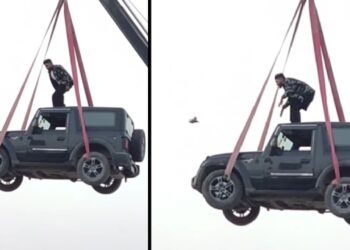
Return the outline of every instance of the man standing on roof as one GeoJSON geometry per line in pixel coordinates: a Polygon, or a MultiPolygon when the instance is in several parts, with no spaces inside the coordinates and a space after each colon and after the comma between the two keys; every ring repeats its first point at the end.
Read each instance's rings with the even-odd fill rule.
{"type": "Polygon", "coordinates": [[[284,73],[280,73],[275,75],[275,80],[279,88],[283,87],[285,91],[281,98],[280,102],[278,106],[282,106],[281,115],[282,117],[283,110],[289,106],[290,106],[290,121],[293,123],[297,123],[301,122],[300,113],[300,109],[306,110],[314,98],[315,90],[306,83],[296,79],[290,78],[285,78],[284,73]],[[287,98],[287,100],[283,105],[283,100],[287,98]]]}
{"type": "Polygon", "coordinates": [[[65,92],[69,91],[72,86],[73,86],[73,82],[72,78],[66,70],[60,65],[54,65],[51,60],[52,59],[47,59],[43,62],[49,73],[50,80],[55,90],[55,91],[52,96],[53,107],[63,107],[65,106],[64,101],[64,96],[65,92]]]}

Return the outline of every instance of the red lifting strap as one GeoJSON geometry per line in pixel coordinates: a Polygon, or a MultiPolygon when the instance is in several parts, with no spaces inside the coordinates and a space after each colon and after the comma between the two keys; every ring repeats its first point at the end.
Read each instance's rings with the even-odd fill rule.
{"type": "Polygon", "coordinates": [[[330,119],[326,95],[325,81],[323,69],[323,64],[321,50],[322,44],[321,40],[320,29],[321,28],[319,20],[317,14],[316,6],[315,5],[314,0],[309,0],[309,8],[313,39],[315,56],[317,67],[319,82],[321,94],[323,108],[325,117],[326,128],[331,151],[331,157],[336,179],[336,184],[339,184],[340,178],[339,164],[336,153],[335,149],[334,140],[330,119]]]}
{"type": "Polygon", "coordinates": [[[15,111],[17,107],[19,101],[22,95],[24,89],[26,85],[30,74],[35,63],[42,46],[46,36],[53,21],[59,10],[62,5],[62,1],[59,1],[59,2],[55,10],[48,27],[42,40],[34,58],[28,71],[24,81],[14,102],[8,115],[0,133],[0,146],[2,145],[5,135],[8,129],[10,123],[13,117],[15,111]]]}
{"type": "Polygon", "coordinates": [[[288,34],[292,25],[293,24],[298,12],[300,11],[302,5],[305,0],[301,0],[298,5],[291,22],[288,28],[279,50],[275,58],[267,77],[264,83],[257,99],[254,105],[243,129],[232,153],[230,157],[226,166],[225,173],[226,176],[230,176],[235,165],[241,147],[243,143],[250,126],[253,118],[256,112],[258,106],[267,84],[273,69],[278,58],[285,41],[288,34]]]}
{"type": "Polygon", "coordinates": [[[65,1],[64,4],[64,11],[66,27],[67,36],[69,51],[72,70],[74,86],[77,101],[80,121],[82,129],[82,132],[83,140],[85,148],[85,152],[84,157],[89,157],[90,153],[90,148],[85,123],[81,102],[79,88],[78,79],[78,75],[75,57],[75,47],[73,29],[73,25],[67,1],[65,1]]]}

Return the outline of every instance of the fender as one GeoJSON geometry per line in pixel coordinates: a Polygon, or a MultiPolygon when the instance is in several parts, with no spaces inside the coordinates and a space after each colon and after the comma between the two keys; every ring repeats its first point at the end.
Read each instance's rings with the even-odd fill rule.
{"type": "MultiPolygon", "coordinates": [[[[319,176],[316,183],[316,188],[321,188],[322,190],[325,186],[325,184],[324,184],[326,179],[334,170],[331,163],[329,163],[323,170],[319,176]]],[[[342,169],[346,168],[350,170],[350,160],[348,159],[346,160],[339,161],[340,171],[341,173],[342,169]]]]}
{"type": "MultiPolygon", "coordinates": [[[[98,144],[106,148],[109,151],[110,155],[112,151],[113,153],[113,149],[112,145],[105,141],[101,139],[91,139],[91,141],[89,137],[89,144],[91,147],[91,144],[98,144]]],[[[78,144],[77,144],[72,151],[70,155],[69,160],[74,162],[76,160],[76,156],[80,149],[84,147],[84,143],[82,142],[78,144]]]]}
{"type": "Polygon", "coordinates": [[[18,162],[18,160],[16,156],[14,147],[13,146],[9,141],[7,138],[5,138],[1,146],[1,147],[5,149],[8,154],[8,155],[10,159],[11,166],[12,166],[18,162]]]}
{"type": "MultiPolygon", "coordinates": [[[[221,155],[208,156],[202,163],[197,173],[197,180],[195,184],[197,190],[200,190],[201,188],[202,183],[207,175],[211,172],[215,170],[221,169],[225,169],[226,166],[229,158],[230,154],[219,154],[221,155]]],[[[235,172],[241,180],[243,185],[246,187],[251,187],[251,183],[249,178],[248,177],[247,171],[244,165],[239,159],[236,163],[236,166],[233,170],[234,174],[235,172]]]]}
{"type": "Polygon", "coordinates": [[[245,190],[251,190],[253,188],[249,176],[247,169],[244,163],[238,160],[236,163],[236,168],[235,166],[234,171],[238,174],[242,181],[245,190]]]}

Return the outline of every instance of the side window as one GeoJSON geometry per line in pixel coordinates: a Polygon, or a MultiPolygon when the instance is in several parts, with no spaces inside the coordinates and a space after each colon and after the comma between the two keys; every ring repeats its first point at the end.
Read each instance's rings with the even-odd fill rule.
{"type": "Polygon", "coordinates": [[[307,130],[283,130],[279,132],[277,136],[275,145],[279,150],[284,151],[311,151],[312,149],[312,142],[313,130],[309,129],[307,130]]]}
{"type": "Polygon", "coordinates": [[[34,124],[33,129],[33,133],[36,134],[42,133],[44,131],[56,131],[58,130],[63,131],[67,129],[67,113],[41,113],[34,124]]]}
{"type": "Polygon", "coordinates": [[[335,142],[335,146],[340,147],[350,147],[350,129],[348,128],[333,128],[333,133],[335,142]]]}
{"type": "Polygon", "coordinates": [[[130,137],[131,137],[133,132],[134,128],[133,122],[129,116],[127,116],[126,119],[126,130],[130,137]]]}
{"type": "Polygon", "coordinates": [[[102,112],[90,111],[86,111],[84,112],[84,116],[85,122],[87,127],[115,127],[116,125],[116,116],[114,112],[108,112],[110,111],[102,112]]]}

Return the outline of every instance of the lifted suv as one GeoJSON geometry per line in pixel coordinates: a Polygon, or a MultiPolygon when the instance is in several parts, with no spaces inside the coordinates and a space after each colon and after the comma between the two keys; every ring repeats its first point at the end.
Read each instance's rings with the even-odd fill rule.
{"type": "Polygon", "coordinates": [[[132,178],[139,175],[139,166],[134,162],[142,162],[145,154],[145,135],[143,130],[135,129],[133,121],[123,108],[109,108],[95,107],[83,108],[83,112],[89,139],[90,151],[90,157],[84,159],[85,149],[82,137],[82,131],[77,107],[65,107],[63,108],[42,108],[37,111],[27,131],[8,131],[0,150],[0,191],[12,191],[18,188],[22,182],[23,177],[42,179],[68,179],[72,181],[81,180],[95,189],[99,193],[108,194],[116,191],[119,187],[123,178],[132,178]]]}
{"type": "Polygon", "coordinates": [[[192,187],[202,193],[207,202],[214,208],[222,209],[225,217],[231,222],[237,225],[244,225],[248,224],[257,218],[261,206],[269,209],[314,210],[323,213],[328,211],[350,223],[350,123],[332,123],[337,155],[339,161],[341,178],[338,186],[331,184],[335,177],[331,159],[330,147],[328,143],[325,123],[301,123],[297,124],[286,124],[278,125],[268,144],[263,152],[252,152],[240,153],[230,179],[224,176],[224,170],[231,154],[223,154],[207,157],[200,167],[196,175],[192,180],[192,187]]]}

